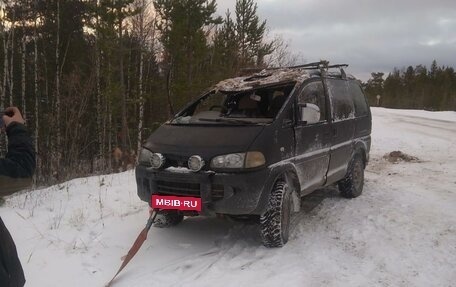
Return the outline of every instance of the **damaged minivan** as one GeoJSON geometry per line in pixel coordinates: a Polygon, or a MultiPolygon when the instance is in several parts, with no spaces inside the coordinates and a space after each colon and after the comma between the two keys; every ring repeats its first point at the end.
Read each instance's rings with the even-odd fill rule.
{"type": "Polygon", "coordinates": [[[136,177],[139,197],[155,208],[159,202],[161,207],[154,226],[167,227],[180,223],[185,216],[200,216],[223,215],[239,220],[250,220],[258,223],[263,245],[270,247],[281,247],[288,241],[292,214],[300,210],[301,197],[325,186],[337,185],[342,196],[348,198],[358,197],[363,192],[364,170],[368,162],[371,142],[371,112],[359,82],[352,76],[345,73],[344,69],[347,65],[331,65],[324,61],[295,67],[268,69],[246,76],[226,80],[219,83],[155,131],[144,144],[136,171],[136,177]],[[199,201],[200,208],[193,208],[198,204],[181,207],[191,203],[190,198],[199,201]]]}

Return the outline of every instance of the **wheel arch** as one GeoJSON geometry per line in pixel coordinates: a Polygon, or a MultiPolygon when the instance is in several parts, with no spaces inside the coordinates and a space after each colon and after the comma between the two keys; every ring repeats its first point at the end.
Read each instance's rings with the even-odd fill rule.
{"type": "Polygon", "coordinates": [[[282,180],[286,182],[291,186],[293,191],[291,198],[292,198],[293,210],[294,212],[298,212],[300,209],[300,184],[295,165],[290,162],[279,166],[271,168],[270,174],[266,184],[263,190],[262,200],[257,208],[256,213],[262,214],[267,208],[267,203],[271,194],[271,192],[275,185],[277,181],[282,180]]]}
{"type": "Polygon", "coordinates": [[[357,140],[359,141],[355,141],[354,149],[352,157],[352,161],[356,155],[359,154],[362,156],[363,163],[364,165],[364,169],[367,165],[368,161],[368,148],[367,143],[361,140],[357,140]]]}

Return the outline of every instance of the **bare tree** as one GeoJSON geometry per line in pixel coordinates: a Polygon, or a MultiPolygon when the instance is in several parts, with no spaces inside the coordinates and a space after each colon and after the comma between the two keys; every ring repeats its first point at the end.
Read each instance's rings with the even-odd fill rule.
{"type": "Polygon", "coordinates": [[[278,67],[284,67],[297,65],[300,63],[304,63],[306,62],[300,54],[295,54],[290,51],[289,45],[282,37],[277,35],[273,39],[271,42],[273,44],[272,48],[273,52],[265,58],[265,65],[271,67],[273,66],[278,67]]]}
{"type": "MultiPolygon", "coordinates": [[[[8,37],[5,28],[5,24],[4,17],[2,17],[1,20],[0,26],[3,39],[3,61],[4,59],[3,68],[4,68],[3,75],[3,82],[1,94],[0,105],[2,108],[5,104],[6,98],[7,83],[8,63],[8,37]]],[[[1,14],[5,16],[5,9],[1,7],[1,14]]]]}
{"type": "Polygon", "coordinates": [[[143,50],[144,42],[144,19],[146,6],[144,0],[141,0],[141,11],[139,15],[139,24],[140,52],[139,50],[140,55],[139,82],[139,112],[138,127],[137,150],[137,154],[139,156],[142,143],[143,122],[144,120],[144,107],[143,84],[143,80],[144,58],[143,50]]]}
{"type": "MultiPolygon", "coordinates": [[[[39,150],[39,145],[38,145],[40,137],[39,136],[39,91],[38,68],[38,44],[37,25],[37,21],[38,15],[36,12],[34,23],[34,30],[33,34],[34,46],[34,83],[35,105],[35,119],[34,117],[35,123],[35,151],[37,155],[37,173],[35,177],[35,185],[37,180],[40,176],[41,170],[40,168],[41,164],[41,160],[39,150]]],[[[37,1],[35,0],[35,6],[37,5],[37,1]]]]}
{"type": "Polygon", "coordinates": [[[104,165],[103,159],[104,149],[105,127],[103,119],[102,101],[101,80],[101,60],[100,39],[100,35],[99,31],[100,29],[99,4],[99,0],[95,0],[96,14],[95,13],[96,20],[95,27],[96,31],[95,46],[96,72],[96,83],[97,113],[97,125],[98,151],[99,155],[98,156],[99,164],[103,165],[98,167],[103,169],[104,165]]]}
{"type": "Polygon", "coordinates": [[[8,47],[9,43],[8,38],[9,38],[6,32],[3,32],[3,47],[4,47],[3,51],[4,63],[3,68],[4,66],[3,77],[3,81],[1,99],[1,105],[5,105],[6,101],[6,93],[8,85],[8,47]]]}
{"type": "Polygon", "coordinates": [[[140,11],[137,17],[138,36],[139,40],[139,77],[138,81],[139,97],[139,111],[138,122],[137,153],[138,156],[141,149],[143,137],[144,117],[145,104],[144,91],[144,50],[148,41],[152,44],[150,46],[152,54],[154,49],[155,25],[155,17],[149,13],[149,4],[144,0],[140,0],[136,3],[137,7],[140,11]]]}
{"type": "MultiPolygon", "coordinates": [[[[5,106],[6,102],[7,81],[8,65],[8,36],[5,29],[5,20],[3,16],[1,19],[0,27],[1,31],[2,38],[3,36],[3,48],[4,46],[3,53],[4,61],[3,82],[1,86],[0,84],[1,89],[0,96],[0,107],[2,108],[5,106]]],[[[5,152],[6,154],[7,139],[6,137],[0,137],[0,156],[4,156],[5,152]]],[[[5,10],[2,6],[1,10],[1,14],[5,16],[5,10]]]]}
{"type": "Polygon", "coordinates": [[[27,39],[25,31],[25,20],[23,20],[22,23],[22,30],[23,28],[21,55],[22,56],[21,63],[21,68],[22,74],[21,72],[22,80],[21,91],[22,109],[22,113],[25,119],[26,117],[27,110],[26,105],[26,59],[27,39]]]}
{"type": "Polygon", "coordinates": [[[55,122],[56,132],[56,145],[55,149],[56,153],[54,160],[56,164],[55,168],[52,172],[58,172],[61,158],[61,132],[60,128],[61,110],[60,99],[61,101],[60,88],[60,77],[61,79],[60,72],[61,70],[60,61],[60,11],[61,13],[60,6],[60,0],[57,0],[57,4],[56,21],[57,25],[56,36],[55,59],[56,61],[55,84],[55,105],[56,117],[57,121],[55,122]]]}
{"type": "Polygon", "coordinates": [[[127,97],[125,87],[124,67],[123,42],[123,22],[124,20],[122,16],[120,16],[118,26],[119,24],[119,35],[118,33],[119,41],[119,50],[120,56],[119,61],[120,79],[121,101],[121,146],[123,150],[127,149],[128,126],[127,117],[127,97]]]}
{"type": "Polygon", "coordinates": [[[13,101],[14,81],[14,52],[15,48],[14,44],[15,38],[15,11],[13,8],[13,13],[10,31],[11,38],[9,42],[10,44],[11,55],[9,67],[10,67],[9,76],[9,87],[10,91],[9,100],[9,105],[13,107],[13,101]]]}

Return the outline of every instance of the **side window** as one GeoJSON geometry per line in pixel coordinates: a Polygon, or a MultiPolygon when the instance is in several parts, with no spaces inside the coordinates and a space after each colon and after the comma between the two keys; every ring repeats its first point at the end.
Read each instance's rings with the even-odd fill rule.
{"type": "Polygon", "coordinates": [[[327,79],[328,86],[328,90],[330,98],[331,103],[332,117],[335,122],[353,118],[355,116],[353,100],[348,91],[349,82],[345,80],[339,79],[327,79]]]}
{"type": "Polygon", "coordinates": [[[350,81],[349,85],[350,89],[350,93],[353,98],[355,110],[355,116],[360,117],[360,116],[364,116],[368,114],[368,109],[367,102],[365,98],[364,94],[359,84],[354,81],[350,81]]]}
{"type": "Polygon", "coordinates": [[[311,83],[307,84],[301,92],[298,98],[298,105],[307,104],[314,104],[318,106],[320,110],[320,121],[326,121],[326,105],[324,89],[323,83],[319,81],[311,82],[311,83]]]}

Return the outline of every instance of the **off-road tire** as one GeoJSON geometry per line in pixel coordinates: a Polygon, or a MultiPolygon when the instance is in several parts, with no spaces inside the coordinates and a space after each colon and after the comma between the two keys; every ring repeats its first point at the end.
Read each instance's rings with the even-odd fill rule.
{"type": "Polygon", "coordinates": [[[338,182],[338,186],[340,191],[340,193],[343,197],[351,199],[360,196],[363,190],[364,180],[364,167],[365,167],[362,156],[360,154],[356,154],[350,163],[349,168],[347,174],[344,179],[338,182]]]}
{"type": "Polygon", "coordinates": [[[290,188],[286,182],[279,180],[275,184],[271,193],[267,210],[264,214],[260,216],[260,232],[263,245],[270,248],[281,247],[285,245],[288,242],[292,210],[292,205],[290,188]]]}
{"type": "Polygon", "coordinates": [[[155,219],[153,226],[159,228],[167,228],[175,226],[182,222],[184,216],[182,213],[175,211],[169,211],[163,210],[165,211],[159,211],[156,218],[155,219]]]}

